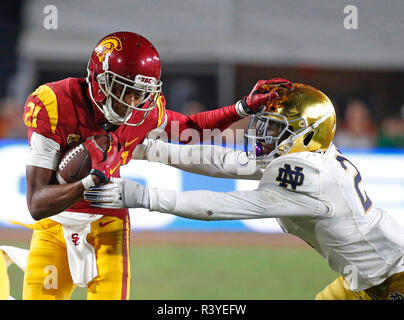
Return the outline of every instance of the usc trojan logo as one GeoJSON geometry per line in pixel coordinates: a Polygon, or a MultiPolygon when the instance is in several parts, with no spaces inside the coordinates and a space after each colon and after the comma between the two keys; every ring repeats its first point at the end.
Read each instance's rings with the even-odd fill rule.
{"type": "Polygon", "coordinates": [[[120,51],[122,50],[122,44],[121,40],[117,37],[113,36],[110,36],[101,41],[97,46],[95,50],[100,62],[103,62],[105,58],[106,54],[111,53],[115,50],[120,51]]]}
{"type": "Polygon", "coordinates": [[[80,139],[80,135],[78,134],[69,134],[67,138],[67,143],[68,145],[72,145],[74,143],[78,142],[80,139]]]}
{"type": "Polygon", "coordinates": [[[77,246],[79,245],[79,241],[80,239],[77,233],[75,233],[71,235],[72,239],[72,241],[76,247],[77,246]]]}

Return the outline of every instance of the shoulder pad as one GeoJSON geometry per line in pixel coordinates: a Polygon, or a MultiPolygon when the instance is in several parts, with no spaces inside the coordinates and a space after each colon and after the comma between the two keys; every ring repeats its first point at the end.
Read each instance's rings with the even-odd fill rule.
{"type": "Polygon", "coordinates": [[[260,185],[270,184],[294,191],[308,193],[318,193],[320,190],[320,169],[314,159],[311,159],[310,155],[302,155],[299,153],[282,156],[272,161],[265,171],[262,179],[260,185]]]}
{"type": "Polygon", "coordinates": [[[56,95],[50,87],[46,85],[41,85],[28,97],[24,109],[24,122],[27,127],[39,132],[48,131],[55,133],[58,121],[58,104],[56,95]]]}

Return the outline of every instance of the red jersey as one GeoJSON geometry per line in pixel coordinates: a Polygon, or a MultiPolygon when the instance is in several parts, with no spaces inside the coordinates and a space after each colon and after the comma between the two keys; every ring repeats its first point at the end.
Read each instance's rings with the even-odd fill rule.
{"type": "MultiPolygon", "coordinates": [[[[107,122],[102,113],[92,103],[87,94],[88,87],[85,79],[68,78],[60,81],[45,84],[36,89],[27,99],[23,116],[25,124],[28,128],[28,136],[29,142],[33,131],[57,142],[60,146],[62,153],[72,144],[78,141],[84,141],[87,137],[107,133],[100,124],[107,122]]],[[[145,121],[137,127],[124,125],[119,126],[114,132],[123,148],[120,159],[117,159],[117,163],[111,167],[109,174],[113,177],[119,177],[121,165],[125,165],[130,161],[133,150],[138,144],[143,142],[149,132],[159,127],[167,120],[168,122],[166,131],[170,140],[170,128],[169,122],[178,121],[179,133],[188,128],[196,129],[200,133],[205,129],[212,129],[217,128],[222,130],[226,128],[232,123],[240,119],[235,109],[234,105],[190,116],[185,116],[176,112],[166,110],[166,101],[162,94],[157,101],[157,106],[151,110],[145,121]]],[[[88,202],[81,200],[65,211],[82,212],[96,214],[110,215],[122,217],[129,213],[127,209],[114,209],[108,210],[91,207],[88,202]]],[[[138,122],[143,115],[139,113],[134,112],[131,120],[138,122]]]]}

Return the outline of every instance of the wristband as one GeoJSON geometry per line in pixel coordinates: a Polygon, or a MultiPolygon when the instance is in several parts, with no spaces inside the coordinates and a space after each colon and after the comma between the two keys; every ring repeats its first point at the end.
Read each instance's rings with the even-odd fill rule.
{"type": "Polygon", "coordinates": [[[95,184],[92,178],[91,174],[89,174],[89,175],[82,179],[81,181],[85,189],[85,190],[89,190],[91,187],[95,187],[95,184]]]}
{"type": "Polygon", "coordinates": [[[245,113],[247,113],[247,115],[252,114],[253,114],[256,112],[250,108],[247,103],[245,98],[244,97],[241,101],[240,99],[241,105],[245,113]]]}
{"type": "Polygon", "coordinates": [[[249,115],[244,109],[242,104],[242,100],[241,100],[236,103],[235,109],[238,115],[243,118],[247,117],[249,115]]]}
{"type": "Polygon", "coordinates": [[[106,184],[109,183],[109,180],[105,174],[101,171],[97,169],[91,169],[90,172],[90,176],[91,174],[96,176],[100,179],[100,183],[106,184]]]}

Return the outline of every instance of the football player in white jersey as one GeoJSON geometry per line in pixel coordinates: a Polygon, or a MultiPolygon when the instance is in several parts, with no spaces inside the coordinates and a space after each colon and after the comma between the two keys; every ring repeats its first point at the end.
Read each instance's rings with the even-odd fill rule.
{"type": "Polygon", "coordinates": [[[325,258],[332,269],[341,275],[315,297],[319,299],[404,299],[404,229],[385,211],[375,207],[363,188],[362,177],[354,164],[338,151],[332,142],[336,126],[336,117],[334,107],[327,96],[310,85],[294,84],[292,90],[271,85],[266,90],[277,90],[278,98],[266,105],[262,112],[252,116],[246,137],[247,153],[217,146],[184,146],[149,140],[139,150],[139,158],[165,163],[190,172],[219,177],[261,180],[256,190],[228,192],[194,191],[183,192],[148,188],[127,179],[117,179],[111,184],[97,187],[85,192],[85,199],[95,206],[106,208],[133,208],[140,207],[193,219],[212,220],[251,219],[276,217],[284,231],[299,237],[305,241],[325,258]]]}

